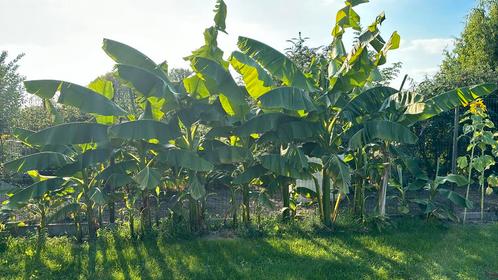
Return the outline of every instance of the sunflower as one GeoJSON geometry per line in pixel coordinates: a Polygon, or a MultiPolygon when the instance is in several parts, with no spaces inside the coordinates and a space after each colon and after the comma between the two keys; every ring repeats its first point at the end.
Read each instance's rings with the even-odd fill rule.
{"type": "Polygon", "coordinates": [[[470,113],[474,114],[475,115],[480,115],[486,112],[486,106],[483,101],[482,99],[478,99],[470,103],[470,107],[469,109],[470,113]]]}

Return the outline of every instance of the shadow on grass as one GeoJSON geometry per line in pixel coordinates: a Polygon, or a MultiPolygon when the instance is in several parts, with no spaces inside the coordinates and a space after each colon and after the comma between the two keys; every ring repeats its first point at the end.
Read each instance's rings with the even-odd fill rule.
{"type": "Polygon", "coordinates": [[[223,239],[166,242],[153,236],[140,241],[123,238],[114,232],[92,244],[80,246],[58,242],[66,248],[55,249],[48,245],[38,257],[24,258],[26,262],[24,278],[28,279],[34,275],[42,279],[73,279],[77,278],[100,279],[110,279],[119,275],[125,279],[172,279],[176,278],[199,279],[293,279],[299,276],[306,279],[313,278],[355,279],[364,278],[407,278],[428,279],[436,277],[458,278],[463,276],[470,278],[484,278],[495,270],[491,260],[482,265],[483,260],[496,258],[492,249],[475,241],[483,240],[487,244],[498,244],[498,237],[489,230],[453,230],[447,227],[435,226],[420,226],[415,229],[409,226],[403,226],[384,233],[352,234],[344,232],[335,233],[331,236],[312,236],[304,231],[291,238],[223,239]],[[53,270],[43,263],[45,257],[64,263],[65,267],[59,270],[53,270]],[[64,260],[62,251],[70,249],[71,258],[64,260]]]}
{"type": "MultiPolygon", "coordinates": [[[[114,243],[114,248],[116,252],[117,257],[117,261],[122,273],[123,273],[124,277],[125,280],[131,280],[129,266],[126,259],[123,254],[124,248],[122,239],[118,236],[116,232],[112,232],[114,243]]],[[[105,246],[112,246],[112,244],[109,244],[105,243],[105,246]]]]}
{"type": "Polygon", "coordinates": [[[147,257],[156,262],[157,265],[161,273],[162,277],[167,278],[172,278],[173,272],[170,268],[168,263],[165,260],[165,254],[162,253],[159,246],[158,245],[158,241],[156,237],[154,236],[150,236],[150,238],[144,240],[143,243],[144,246],[147,254],[147,257]]]}

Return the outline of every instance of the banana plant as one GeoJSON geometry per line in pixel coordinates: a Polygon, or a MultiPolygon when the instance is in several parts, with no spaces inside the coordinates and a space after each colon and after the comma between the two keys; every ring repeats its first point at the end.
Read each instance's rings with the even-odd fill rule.
{"type": "MultiPolygon", "coordinates": [[[[226,118],[222,111],[236,110],[240,109],[224,99],[214,101],[208,98],[202,98],[208,93],[203,82],[195,76],[188,78],[180,85],[171,83],[167,77],[167,63],[157,64],[141,52],[122,43],[106,39],[103,45],[104,50],[116,63],[116,70],[119,77],[129,83],[142,97],[140,106],[144,107],[144,114],[139,119],[117,125],[110,129],[110,136],[123,139],[136,148],[139,164],[141,170],[134,179],[142,186],[148,186],[143,191],[148,192],[158,186],[164,173],[168,170],[172,170],[176,175],[185,177],[188,182],[188,186],[191,227],[195,232],[200,228],[202,207],[200,200],[205,197],[206,191],[204,186],[206,173],[214,168],[212,163],[200,157],[199,152],[204,149],[202,146],[206,129],[212,125],[225,124],[226,118]]],[[[218,31],[223,31],[220,15],[215,21],[216,25],[206,30],[206,44],[215,44],[215,39],[218,31]]],[[[213,51],[214,55],[219,55],[215,47],[210,45],[194,52],[191,59],[213,51]]],[[[219,2],[217,15],[224,12],[223,3],[219,2]]],[[[144,194],[142,199],[145,203],[148,196],[144,194]]],[[[145,214],[148,215],[148,207],[144,206],[145,214]]]]}
{"type": "Polygon", "coordinates": [[[35,182],[27,187],[19,188],[14,187],[7,191],[8,199],[2,208],[2,212],[11,212],[23,208],[25,209],[39,219],[38,232],[38,240],[42,241],[46,234],[48,221],[52,220],[58,211],[57,210],[62,208],[68,204],[68,198],[74,191],[74,189],[66,186],[68,182],[61,178],[41,175],[36,171],[29,171],[28,173],[35,182]]]}
{"type": "MultiPolygon", "coordinates": [[[[465,88],[461,88],[440,94],[430,99],[425,98],[412,92],[397,91],[387,87],[375,87],[367,90],[351,100],[345,111],[353,124],[353,130],[357,130],[351,137],[349,141],[352,148],[361,148],[367,144],[376,143],[380,146],[385,159],[384,172],[379,197],[378,211],[381,217],[385,216],[386,193],[393,161],[396,157],[396,151],[400,145],[416,144],[417,136],[409,129],[414,123],[428,119],[457,106],[466,104],[477,98],[490,94],[497,88],[490,83],[465,88]],[[369,100],[384,100],[376,104],[369,100]],[[368,99],[368,106],[365,105],[368,99]]],[[[421,174],[420,170],[411,170],[415,178],[421,174]]],[[[402,157],[402,161],[407,162],[406,157],[402,157]]]]}
{"type": "Polygon", "coordinates": [[[441,187],[450,183],[455,184],[459,187],[467,185],[467,179],[465,176],[454,174],[449,174],[445,176],[439,176],[439,159],[437,162],[436,175],[433,180],[428,179],[425,181],[418,180],[410,184],[409,188],[413,190],[419,189],[423,187],[428,193],[428,197],[424,199],[412,199],[410,200],[418,204],[422,207],[427,219],[433,218],[442,219],[448,219],[457,222],[459,219],[445,203],[440,202],[440,198],[445,198],[455,205],[465,208],[472,208],[472,202],[462,196],[457,192],[441,187]]]}
{"type": "Polygon", "coordinates": [[[103,196],[101,188],[94,179],[102,163],[107,161],[109,154],[107,147],[107,126],[96,123],[66,123],[47,128],[33,133],[23,140],[31,146],[41,151],[4,164],[6,169],[20,173],[35,172],[44,176],[52,176],[56,179],[71,182],[70,186],[75,189],[76,200],[83,203],[86,209],[89,236],[92,240],[96,237],[94,214],[94,206],[103,203],[103,196]]]}

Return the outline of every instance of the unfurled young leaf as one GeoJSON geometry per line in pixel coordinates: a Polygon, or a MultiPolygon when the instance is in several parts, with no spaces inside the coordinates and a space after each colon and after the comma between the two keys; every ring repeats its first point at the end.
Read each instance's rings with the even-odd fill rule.
{"type": "Polygon", "coordinates": [[[215,12],[215,15],[214,20],[216,29],[225,33],[226,33],[226,26],[225,22],[227,14],[227,7],[223,0],[217,0],[214,12],[215,12]]]}
{"type": "Polygon", "coordinates": [[[153,190],[160,184],[161,180],[161,174],[159,170],[154,168],[151,168],[147,166],[143,169],[133,178],[134,180],[142,191],[147,190],[153,190]]]}

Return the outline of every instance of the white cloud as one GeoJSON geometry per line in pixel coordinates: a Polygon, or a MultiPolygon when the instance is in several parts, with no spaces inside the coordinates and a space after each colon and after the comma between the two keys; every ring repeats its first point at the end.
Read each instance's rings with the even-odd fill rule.
{"type": "Polygon", "coordinates": [[[400,75],[393,83],[393,86],[398,86],[401,82],[402,78],[406,74],[416,82],[420,82],[427,76],[433,76],[438,70],[443,58],[443,52],[445,49],[449,50],[453,47],[454,39],[448,38],[418,38],[410,40],[402,40],[400,49],[392,51],[388,55],[388,62],[394,62],[399,61],[403,63],[400,75]]]}
{"type": "Polygon", "coordinates": [[[404,52],[411,52],[415,51],[420,52],[420,51],[431,55],[438,55],[442,54],[444,50],[450,48],[454,44],[454,39],[448,38],[432,38],[430,39],[416,39],[408,41],[409,42],[403,41],[401,43],[401,47],[399,51],[404,52]]]}

